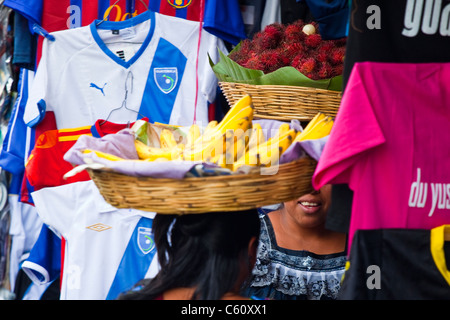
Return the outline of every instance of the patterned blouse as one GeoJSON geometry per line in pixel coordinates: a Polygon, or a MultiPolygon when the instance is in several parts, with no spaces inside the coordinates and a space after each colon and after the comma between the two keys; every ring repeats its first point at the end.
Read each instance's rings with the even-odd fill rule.
{"type": "Polygon", "coordinates": [[[341,279],[344,272],[346,260],[346,250],[340,253],[321,255],[306,251],[293,250],[282,248],[277,245],[274,231],[270,220],[266,214],[260,215],[261,223],[261,231],[256,264],[253,270],[251,278],[249,282],[242,292],[243,295],[276,300],[305,300],[336,299],[340,288],[341,279]]]}

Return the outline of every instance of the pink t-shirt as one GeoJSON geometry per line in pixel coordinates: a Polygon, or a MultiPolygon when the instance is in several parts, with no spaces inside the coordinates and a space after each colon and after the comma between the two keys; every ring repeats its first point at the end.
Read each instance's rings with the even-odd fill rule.
{"type": "Polygon", "coordinates": [[[319,188],[325,184],[347,183],[354,193],[349,232],[349,250],[354,232],[359,229],[396,228],[419,228],[428,229],[444,224],[450,224],[450,63],[424,63],[420,64],[363,62],[355,64],[343,97],[332,132],[319,161],[313,177],[314,188],[319,188]]]}

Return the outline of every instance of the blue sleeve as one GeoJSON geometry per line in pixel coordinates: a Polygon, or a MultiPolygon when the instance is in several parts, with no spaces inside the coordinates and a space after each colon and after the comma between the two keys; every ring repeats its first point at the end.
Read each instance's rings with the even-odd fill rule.
{"type": "Polygon", "coordinates": [[[204,25],[204,29],[216,36],[235,45],[241,41],[241,40],[247,38],[238,0],[209,0],[205,2],[204,25]]]}
{"type": "Polygon", "coordinates": [[[9,172],[15,174],[22,174],[24,170],[25,159],[28,157],[27,151],[27,147],[34,143],[34,129],[27,127],[23,120],[23,115],[27,101],[28,75],[29,70],[22,69],[19,76],[19,92],[12,111],[8,125],[7,132],[3,141],[2,149],[0,155],[0,167],[9,172]]]}
{"type": "Polygon", "coordinates": [[[56,279],[60,275],[61,267],[61,239],[44,224],[37,240],[31,251],[29,256],[22,266],[24,272],[36,283],[41,284],[48,283],[56,279]]]}
{"type": "Polygon", "coordinates": [[[13,64],[19,67],[24,68],[31,70],[35,70],[36,59],[37,37],[31,33],[29,29],[29,21],[21,14],[16,12],[14,19],[14,45],[13,60],[13,64]]]}
{"type": "Polygon", "coordinates": [[[41,25],[42,16],[43,8],[43,0],[5,0],[3,4],[4,5],[18,12],[28,19],[32,25],[33,22],[41,25]]]}

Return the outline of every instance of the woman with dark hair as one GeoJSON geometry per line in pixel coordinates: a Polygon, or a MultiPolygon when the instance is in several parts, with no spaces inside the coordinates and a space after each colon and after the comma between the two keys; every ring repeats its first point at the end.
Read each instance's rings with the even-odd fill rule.
{"type": "Polygon", "coordinates": [[[326,229],[325,225],[328,209],[331,203],[331,185],[325,185],[321,189],[303,195],[296,199],[286,202],[277,210],[261,215],[261,234],[256,263],[249,281],[245,284],[242,295],[255,295],[261,298],[277,300],[302,300],[337,299],[340,288],[340,284],[345,268],[347,253],[347,235],[326,229]]]}
{"type": "Polygon", "coordinates": [[[251,272],[256,260],[256,253],[260,230],[260,222],[257,209],[245,211],[176,215],[157,214],[153,222],[154,237],[160,265],[160,272],[152,279],[144,280],[132,291],[120,297],[120,299],[135,300],[149,299],[156,300],[180,300],[184,299],[207,300],[232,299],[249,299],[241,296],[239,292],[242,285],[251,272]]]}

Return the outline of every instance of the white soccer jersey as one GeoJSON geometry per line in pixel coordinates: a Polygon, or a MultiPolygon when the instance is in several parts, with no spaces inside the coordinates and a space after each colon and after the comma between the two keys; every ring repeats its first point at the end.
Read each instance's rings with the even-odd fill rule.
{"type": "Polygon", "coordinates": [[[45,188],[32,193],[38,213],[44,222],[53,230],[64,237],[66,241],[63,276],[61,287],[61,300],[77,300],[86,299],[93,300],[116,299],[120,293],[131,289],[140,280],[154,276],[158,270],[156,250],[153,239],[152,224],[154,213],[130,209],[118,209],[106,203],[92,180],[55,187],[45,188]]]}
{"type": "Polygon", "coordinates": [[[87,26],[73,29],[54,32],[55,41],[45,40],[41,59],[31,91],[24,116],[25,123],[32,126],[39,122],[45,111],[54,111],[58,129],[78,127],[92,124],[98,119],[106,119],[113,122],[131,121],[144,116],[154,121],[179,125],[189,125],[193,123],[196,95],[196,78],[198,74],[198,89],[196,115],[196,121],[206,123],[208,119],[207,112],[208,102],[214,102],[217,86],[217,80],[209,63],[208,54],[214,62],[218,59],[218,48],[226,53],[223,41],[202,29],[198,61],[197,54],[199,35],[199,23],[179,18],[162,15],[151,11],[147,11],[131,19],[119,22],[95,21],[87,26]],[[126,107],[120,108],[126,96],[126,107]],[[140,115],[132,111],[127,108],[139,111],[140,115]],[[127,96],[125,89],[126,85],[128,90],[127,96]]]}
{"type": "Polygon", "coordinates": [[[9,233],[11,236],[11,244],[9,260],[9,275],[11,287],[11,291],[14,291],[15,284],[20,267],[20,265],[32,248],[39,235],[40,230],[42,226],[42,222],[35,209],[32,205],[18,201],[18,195],[9,194],[8,198],[8,202],[10,206],[10,211],[11,217],[9,233]]]}

